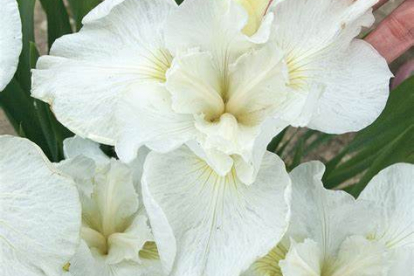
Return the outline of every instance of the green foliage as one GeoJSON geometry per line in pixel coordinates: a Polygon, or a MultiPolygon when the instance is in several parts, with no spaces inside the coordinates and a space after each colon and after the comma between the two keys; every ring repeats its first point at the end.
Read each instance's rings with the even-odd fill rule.
{"type": "Polygon", "coordinates": [[[82,26],[82,20],[84,16],[101,2],[101,0],[68,0],[69,2],[71,11],[73,15],[73,17],[76,23],[76,30],[80,30],[82,26]]]}
{"type": "Polygon", "coordinates": [[[39,0],[45,12],[47,17],[48,35],[48,43],[50,48],[54,41],[61,36],[72,32],[68,14],[66,9],[62,0],[39,0]]]}
{"type": "Polygon", "coordinates": [[[18,79],[22,89],[30,96],[31,76],[30,72],[31,68],[30,59],[30,42],[34,42],[34,10],[35,0],[18,0],[19,7],[22,23],[23,43],[23,47],[19,62],[18,68],[15,77],[18,79]]]}

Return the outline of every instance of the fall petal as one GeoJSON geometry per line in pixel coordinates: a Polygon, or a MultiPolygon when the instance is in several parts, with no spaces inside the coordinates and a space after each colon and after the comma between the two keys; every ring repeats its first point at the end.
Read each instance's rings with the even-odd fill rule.
{"type": "Polygon", "coordinates": [[[0,36],[0,91],[2,91],[10,81],[16,71],[20,53],[22,49],[22,37],[20,16],[17,1],[15,0],[1,0],[0,3],[1,8],[0,13],[0,27],[1,25],[0,36]]]}
{"type": "Polygon", "coordinates": [[[285,172],[284,164],[273,154],[266,155],[261,169],[255,182],[248,187],[238,180],[233,171],[224,177],[217,174],[202,160],[184,146],[174,152],[162,155],[151,152],[144,167],[143,186],[143,197],[161,257],[166,253],[170,261],[164,267],[172,267],[172,275],[237,275],[244,270],[258,257],[266,254],[280,239],[286,229],[289,218],[289,180],[285,172]],[[174,265],[171,264],[174,255],[176,256],[174,265]]]}
{"type": "Polygon", "coordinates": [[[67,127],[77,134],[101,143],[114,144],[117,139],[118,125],[116,117],[119,102],[123,94],[132,90],[148,93],[142,85],[147,82],[156,83],[163,82],[172,57],[165,49],[163,37],[163,25],[166,17],[177,5],[172,1],[166,0],[144,1],[125,0],[109,3],[104,2],[84,21],[85,25],[79,33],[68,35],[57,40],[54,44],[49,55],[40,58],[37,65],[37,69],[33,71],[33,82],[32,95],[37,98],[49,103],[58,119],[67,127]]]}
{"type": "Polygon", "coordinates": [[[38,147],[26,139],[3,136],[0,139],[0,183],[0,268],[3,276],[28,275],[33,276],[42,274],[53,275],[60,275],[63,271],[63,267],[74,254],[80,240],[81,212],[78,193],[74,184],[70,179],[63,176],[53,167],[38,147]]]}

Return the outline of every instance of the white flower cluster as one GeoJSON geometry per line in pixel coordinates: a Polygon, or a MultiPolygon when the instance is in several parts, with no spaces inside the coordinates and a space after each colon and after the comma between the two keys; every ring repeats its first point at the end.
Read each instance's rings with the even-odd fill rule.
{"type": "MultiPolygon", "coordinates": [[[[282,159],[266,150],[268,142],[287,126],[303,126],[329,133],[357,131],[371,124],[383,110],[388,97],[390,72],[386,62],[368,43],[356,38],[362,27],[370,27],[374,20],[371,9],[377,0],[187,0],[180,7],[172,0],[105,0],[85,17],[80,32],[57,39],[48,55],[40,58],[32,77],[32,96],[50,104],[58,120],[77,135],[64,141],[65,161],[52,165],[37,146],[25,139],[6,136],[0,137],[0,271],[2,276],[241,276],[411,276],[414,272],[414,165],[396,164],[384,170],[375,177],[357,200],[345,192],[325,190],[321,181],[324,170],[322,163],[312,162],[301,165],[288,174],[282,159]],[[101,151],[98,143],[114,145],[120,160],[109,158],[101,151]]],[[[15,72],[21,47],[21,25],[16,0],[0,0],[0,91],[7,85],[15,72]]]]}

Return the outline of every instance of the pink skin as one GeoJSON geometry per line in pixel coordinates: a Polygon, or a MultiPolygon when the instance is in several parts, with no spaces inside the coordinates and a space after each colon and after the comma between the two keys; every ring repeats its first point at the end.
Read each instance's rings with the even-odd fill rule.
{"type": "Polygon", "coordinates": [[[386,18],[382,21],[378,27],[367,36],[366,41],[373,45],[384,58],[390,63],[414,46],[414,0],[406,0],[386,18]]]}

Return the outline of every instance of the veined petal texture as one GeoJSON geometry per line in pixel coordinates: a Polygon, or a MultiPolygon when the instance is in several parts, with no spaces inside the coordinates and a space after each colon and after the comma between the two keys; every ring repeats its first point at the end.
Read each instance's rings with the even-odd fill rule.
{"type": "Polygon", "coordinates": [[[79,198],[74,181],[58,172],[36,145],[25,139],[7,136],[0,136],[0,270],[2,275],[7,276],[25,275],[29,276],[52,275],[59,275],[63,273],[63,268],[74,254],[80,242],[81,212],[79,198]]]}

